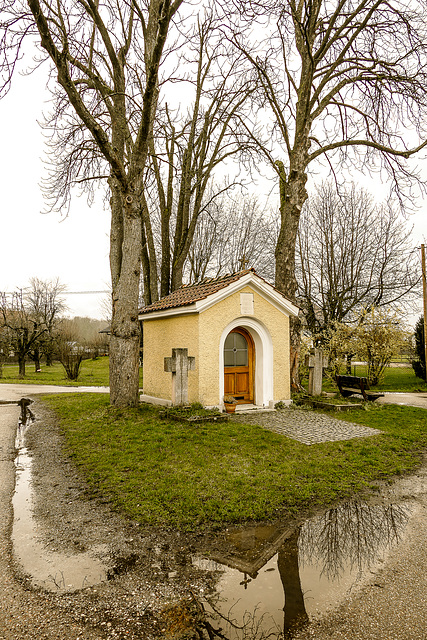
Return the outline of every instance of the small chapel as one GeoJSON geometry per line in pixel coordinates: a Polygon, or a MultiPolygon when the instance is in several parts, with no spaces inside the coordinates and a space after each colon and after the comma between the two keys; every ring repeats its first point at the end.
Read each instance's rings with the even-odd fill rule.
{"type": "Polygon", "coordinates": [[[207,407],[224,407],[224,396],[232,396],[237,404],[258,408],[272,408],[278,402],[290,403],[290,350],[289,317],[298,315],[299,309],[252,269],[245,269],[238,272],[184,286],[140,311],[139,319],[143,324],[144,347],[143,354],[144,377],[142,401],[166,405],[184,404],[198,402],[207,407]]]}

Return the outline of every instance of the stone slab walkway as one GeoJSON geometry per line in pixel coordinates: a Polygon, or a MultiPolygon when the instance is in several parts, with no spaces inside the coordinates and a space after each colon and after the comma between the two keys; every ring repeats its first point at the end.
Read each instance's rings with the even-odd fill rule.
{"type": "Polygon", "coordinates": [[[381,433],[381,431],[322,414],[298,408],[291,408],[273,412],[247,413],[240,416],[235,414],[231,420],[239,422],[259,425],[274,432],[281,434],[305,444],[310,445],[325,442],[339,441],[376,435],[381,433]]]}

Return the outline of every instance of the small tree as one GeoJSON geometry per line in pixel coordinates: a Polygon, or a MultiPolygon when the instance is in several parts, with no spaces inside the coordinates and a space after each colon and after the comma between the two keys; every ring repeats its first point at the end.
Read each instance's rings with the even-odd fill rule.
{"type": "Polygon", "coordinates": [[[67,379],[73,381],[77,380],[80,372],[80,368],[84,357],[85,349],[77,344],[72,334],[63,330],[62,332],[58,334],[56,338],[57,344],[57,352],[58,358],[65,370],[67,379]]]}
{"type": "Polygon", "coordinates": [[[427,381],[426,363],[425,356],[425,347],[424,324],[424,319],[422,315],[416,324],[415,329],[415,344],[416,358],[412,362],[412,366],[416,376],[422,379],[427,381]]]}
{"type": "Polygon", "coordinates": [[[0,379],[3,374],[3,364],[7,358],[10,351],[10,338],[6,328],[0,325],[0,379]]]}
{"type": "Polygon", "coordinates": [[[40,342],[47,330],[43,322],[39,322],[33,315],[26,302],[22,288],[12,295],[11,301],[8,303],[5,295],[2,299],[0,309],[0,324],[9,336],[11,347],[17,356],[19,365],[19,378],[25,377],[25,365],[27,357],[35,350],[39,348],[40,342]]]}
{"type": "Polygon", "coordinates": [[[315,342],[320,343],[325,352],[328,357],[329,364],[327,373],[334,379],[346,368],[348,374],[348,364],[356,349],[356,328],[351,325],[336,321],[332,321],[324,332],[315,336],[315,342]]]}
{"type": "Polygon", "coordinates": [[[360,358],[367,361],[367,373],[368,383],[373,386],[377,385],[383,377],[385,368],[389,365],[392,357],[401,349],[405,342],[405,332],[395,314],[391,315],[385,311],[377,308],[375,308],[370,311],[363,314],[361,321],[356,330],[357,352],[360,358]]]}
{"type": "Polygon", "coordinates": [[[36,371],[40,369],[40,360],[42,353],[46,358],[46,365],[51,367],[55,345],[54,337],[60,317],[66,309],[65,301],[63,295],[67,288],[59,282],[59,279],[43,281],[35,277],[30,279],[30,286],[26,289],[25,300],[26,306],[33,319],[37,322],[39,326],[43,325],[46,330],[41,339],[37,342],[29,353],[29,357],[34,361],[36,371]]]}

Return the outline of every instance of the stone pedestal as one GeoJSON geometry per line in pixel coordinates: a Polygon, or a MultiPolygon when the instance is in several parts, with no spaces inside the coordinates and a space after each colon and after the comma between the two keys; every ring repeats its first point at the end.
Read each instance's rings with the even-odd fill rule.
{"type": "Polygon", "coordinates": [[[309,376],[309,387],[308,391],[310,395],[319,396],[322,392],[322,385],[323,369],[328,366],[328,358],[323,353],[322,349],[318,348],[314,348],[311,352],[308,358],[309,376]]]}

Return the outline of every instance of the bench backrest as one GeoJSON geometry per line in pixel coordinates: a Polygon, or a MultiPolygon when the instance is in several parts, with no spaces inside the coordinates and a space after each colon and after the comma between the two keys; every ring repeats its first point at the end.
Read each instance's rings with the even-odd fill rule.
{"type": "Polygon", "coordinates": [[[352,387],[356,386],[360,387],[362,384],[364,389],[368,387],[368,381],[366,377],[361,377],[346,375],[337,376],[337,384],[343,386],[347,386],[352,387]]]}

